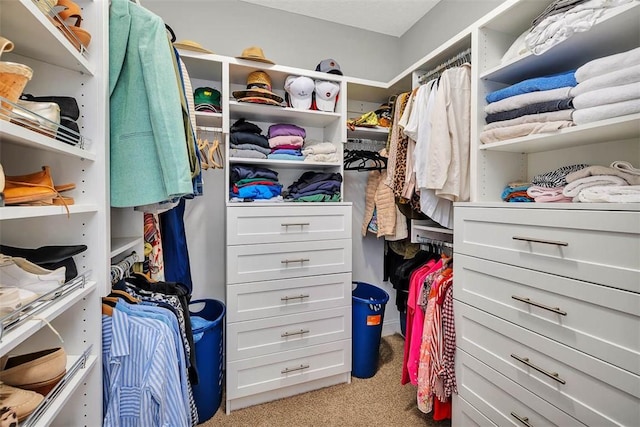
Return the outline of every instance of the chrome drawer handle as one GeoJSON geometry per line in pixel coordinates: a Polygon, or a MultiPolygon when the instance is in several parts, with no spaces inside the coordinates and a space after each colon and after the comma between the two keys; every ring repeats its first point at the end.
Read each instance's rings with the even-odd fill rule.
{"type": "Polygon", "coordinates": [[[517,236],[513,236],[512,239],[515,240],[530,242],[561,246],[567,246],[570,244],[569,243],[561,241],[557,241],[542,239],[531,238],[527,237],[517,236]]]}
{"type": "Polygon", "coordinates": [[[531,363],[528,358],[524,358],[511,353],[511,357],[530,367],[539,372],[545,375],[562,384],[566,384],[566,381],[559,377],[559,374],[556,372],[550,372],[543,369],[531,363]]]}
{"type": "Polygon", "coordinates": [[[301,294],[297,296],[286,296],[281,298],[281,301],[286,301],[298,299],[302,300],[302,299],[310,297],[308,296],[310,295],[301,294]]]}
{"type": "Polygon", "coordinates": [[[566,316],[568,313],[562,310],[558,307],[552,307],[530,300],[529,298],[512,295],[511,297],[516,300],[547,310],[561,315],[566,316]]]}
{"type": "Polygon", "coordinates": [[[285,374],[297,371],[306,369],[310,367],[310,365],[303,365],[301,364],[300,366],[293,368],[286,368],[280,372],[282,373],[280,374],[285,374]]]}
{"type": "Polygon", "coordinates": [[[516,412],[511,412],[511,416],[512,416],[522,423],[524,425],[527,427],[532,427],[534,426],[530,423],[529,422],[529,418],[527,417],[523,417],[515,413],[516,412]]]}
{"type": "Polygon", "coordinates": [[[297,335],[301,335],[311,332],[307,329],[300,329],[299,331],[289,332],[285,332],[280,335],[284,338],[297,335]]]}
{"type": "Polygon", "coordinates": [[[281,223],[282,228],[283,227],[296,226],[305,227],[303,226],[308,226],[311,224],[307,222],[308,223],[281,223]]]}
{"type": "Polygon", "coordinates": [[[281,261],[282,264],[297,263],[302,263],[307,262],[311,259],[305,258],[301,258],[299,259],[295,259],[291,260],[287,259],[281,261]]]}

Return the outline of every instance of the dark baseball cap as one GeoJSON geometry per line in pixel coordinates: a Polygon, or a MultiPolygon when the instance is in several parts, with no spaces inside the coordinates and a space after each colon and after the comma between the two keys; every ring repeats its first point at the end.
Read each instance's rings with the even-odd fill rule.
{"type": "Polygon", "coordinates": [[[320,62],[316,67],[315,71],[317,71],[339,75],[343,75],[339,65],[334,59],[325,59],[320,62]]]}
{"type": "Polygon", "coordinates": [[[221,112],[221,107],[220,103],[221,97],[221,93],[217,90],[213,88],[209,87],[198,87],[194,92],[194,102],[196,111],[202,111],[221,112]]]}

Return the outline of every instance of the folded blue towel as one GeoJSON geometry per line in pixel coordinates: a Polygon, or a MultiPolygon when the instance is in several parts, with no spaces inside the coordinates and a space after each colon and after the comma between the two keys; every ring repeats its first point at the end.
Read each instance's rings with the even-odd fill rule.
{"type": "Polygon", "coordinates": [[[541,77],[528,79],[504,88],[490,93],[486,95],[487,103],[496,102],[509,97],[531,92],[555,89],[563,87],[573,87],[577,85],[575,74],[575,70],[565,72],[541,77]]]}

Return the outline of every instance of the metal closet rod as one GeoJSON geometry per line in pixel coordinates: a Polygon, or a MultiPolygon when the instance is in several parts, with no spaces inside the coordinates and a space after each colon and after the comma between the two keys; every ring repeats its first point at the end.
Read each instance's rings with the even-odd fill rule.
{"type": "Polygon", "coordinates": [[[422,84],[426,82],[428,78],[432,76],[437,74],[447,68],[451,65],[463,59],[467,59],[466,56],[470,61],[471,48],[467,48],[433,69],[418,78],[419,84],[422,84]]]}

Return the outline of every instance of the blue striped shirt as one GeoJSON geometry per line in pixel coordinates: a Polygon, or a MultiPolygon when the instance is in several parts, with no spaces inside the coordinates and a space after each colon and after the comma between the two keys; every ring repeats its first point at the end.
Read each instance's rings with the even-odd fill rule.
{"type": "Polygon", "coordinates": [[[179,357],[173,342],[172,332],[166,324],[156,319],[131,315],[115,308],[108,323],[108,317],[103,324],[103,368],[106,393],[105,415],[103,425],[111,427],[187,427],[191,426],[190,417],[182,393],[178,362],[179,357]],[[111,333],[104,334],[104,329],[108,329],[111,322],[111,333]]]}

